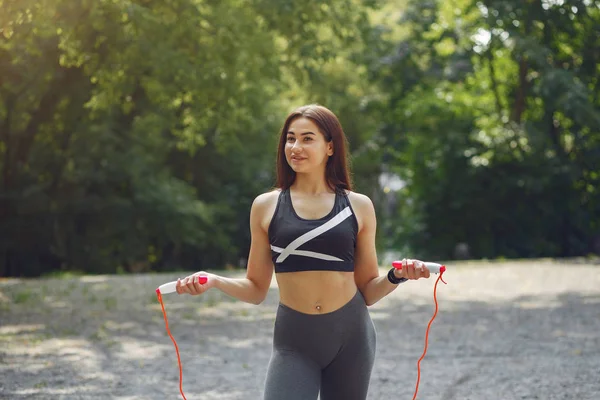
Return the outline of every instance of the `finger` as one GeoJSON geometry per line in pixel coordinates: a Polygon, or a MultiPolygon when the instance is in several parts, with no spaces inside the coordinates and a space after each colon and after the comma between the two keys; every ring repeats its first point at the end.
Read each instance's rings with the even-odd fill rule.
{"type": "Polygon", "coordinates": [[[188,289],[188,293],[193,295],[194,293],[195,295],[195,289],[193,283],[193,278],[192,276],[188,276],[187,278],[186,276],[186,288],[188,289]]]}
{"type": "Polygon", "coordinates": [[[182,294],[189,293],[187,286],[185,284],[185,278],[183,279],[178,279],[180,285],[178,294],[179,293],[182,294]]]}
{"type": "Polygon", "coordinates": [[[186,284],[186,278],[183,278],[181,281],[181,290],[183,294],[188,293],[189,293],[189,291],[186,284]]]}
{"type": "Polygon", "coordinates": [[[198,293],[197,292],[194,281],[193,277],[190,277],[186,278],[186,286],[188,289],[190,294],[194,295],[198,293]]]}
{"type": "Polygon", "coordinates": [[[422,268],[421,264],[423,264],[418,260],[414,260],[415,275],[415,279],[419,279],[422,275],[422,268]]]}
{"type": "Polygon", "coordinates": [[[397,268],[395,272],[397,277],[406,277],[405,273],[406,269],[406,259],[402,259],[400,264],[400,268],[397,268]]]}
{"type": "Polygon", "coordinates": [[[197,276],[195,276],[193,282],[194,289],[196,293],[197,294],[201,294],[203,291],[202,285],[199,282],[199,277],[197,276]]]}
{"type": "Polygon", "coordinates": [[[414,278],[412,279],[418,279],[419,277],[420,269],[419,271],[418,265],[419,261],[417,260],[411,259],[412,270],[414,275],[414,278]]]}
{"type": "Polygon", "coordinates": [[[416,279],[415,274],[415,268],[414,261],[410,259],[408,259],[407,262],[406,270],[406,274],[407,278],[412,280],[416,279]]]}
{"type": "Polygon", "coordinates": [[[406,265],[399,271],[400,273],[400,277],[404,278],[408,278],[407,271],[407,267],[406,265]]]}
{"type": "Polygon", "coordinates": [[[182,294],[181,283],[181,282],[180,278],[177,278],[176,289],[177,294],[182,294]]]}
{"type": "Polygon", "coordinates": [[[420,261],[419,263],[419,267],[420,277],[422,278],[426,278],[428,273],[427,269],[424,263],[425,262],[420,261]]]}
{"type": "Polygon", "coordinates": [[[430,276],[430,272],[428,268],[426,267],[425,263],[422,262],[422,272],[423,270],[422,276],[425,278],[429,278],[430,276]]]}
{"type": "Polygon", "coordinates": [[[414,260],[413,265],[414,265],[414,269],[415,279],[418,279],[422,277],[422,271],[421,262],[417,260],[414,260]]]}

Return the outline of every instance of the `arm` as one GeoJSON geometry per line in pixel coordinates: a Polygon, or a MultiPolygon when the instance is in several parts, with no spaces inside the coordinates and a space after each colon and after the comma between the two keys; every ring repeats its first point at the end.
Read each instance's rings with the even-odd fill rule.
{"type": "MultiPolygon", "coordinates": [[[[353,193],[351,201],[359,222],[359,231],[357,237],[357,243],[355,251],[355,281],[365,300],[367,305],[371,306],[396,289],[398,285],[391,284],[386,276],[379,276],[378,264],[375,245],[376,229],[376,217],[374,207],[370,199],[366,196],[355,193],[353,193]]],[[[409,279],[418,279],[422,277],[429,277],[430,273],[426,268],[415,270],[413,260],[409,260],[406,267],[399,272],[395,271],[396,277],[405,277],[409,279]]]]}
{"type": "Polygon", "coordinates": [[[219,277],[216,282],[215,287],[227,294],[240,300],[254,304],[260,304],[266,297],[271,282],[273,271],[270,248],[267,231],[269,224],[264,225],[263,223],[266,212],[269,208],[267,193],[256,198],[252,206],[250,216],[251,244],[247,268],[246,278],[240,279],[235,279],[223,277],[219,277]]]}
{"type": "Polygon", "coordinates": [[[270,208],[270,193],[259,195],[254,201],[250,213],[251,246],[249,256],[246,277],[239,279],[225,277],[200,271],[179,281],[176,288],[179,294],[186,293],[197,295],[201,294],[213,287],[218,289],[230,296],[242,301],[254,304],[260,304],[266,297],[272,278],[273,269],[267,231],[269,225],[264,223],[266,214],[270,208]],[[208,276],[208,281],[204,284],[199,284],[195,276],[204,275],[208,276]]]}

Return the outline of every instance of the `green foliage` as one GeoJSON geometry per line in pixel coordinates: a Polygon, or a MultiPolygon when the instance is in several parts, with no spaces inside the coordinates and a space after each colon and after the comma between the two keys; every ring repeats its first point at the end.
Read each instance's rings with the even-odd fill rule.
{"type": "Polygon", "coordinates": [[[134,272],[178,268],[219,268],[228,263],[235,265],[247,254],[249,235],[247,220],[252,198],[272,185],[276,135],[285,114],[302,101],[327,101],[331,107],[345,107],[349,115],[369,85],[351,72],[365,46],[362,39],[369,29],[365,6],[356,0],[340,0],[327,6],[315,1],[311,7],[296,2],[266,1],[255,2],[183,0],[163,1],[81,0],[1,1],[0,6],[0,235],[0,275],[36,275],[53,270],[81,270],[94,273],[134,272]],[[330,88],[318,85],[338,76],[339,93],[328,93],[330,88]]]}
{"type": "Polygon", "coordinates": [[[450,258],[459,243],[467,243],[472,257],[574,256],[598,251],[600,220],[600,119],[599,54],[600,2],[586,0],[554,1],[480,0],[431,1],[337,0],[332,2],[275,0],[236,1],[176,0],[81,0],[0,0],[0,275],[34,275],[80,271],[87,273],[123,273],[156,270],[193,270],[243,264],[249,248],[248,213],[254,196],[272,187],[277,134],[285,115],[299,104],[319,102],[338,113],[349,139],[356,189],[374,199],[380,218],[380,248],[409,249],[412,256],[450,258]],[[401,178],[405,185],[398,191],[380,188],[381,172],[401,178]]]}
{"type": "Polygon", "coordinates": [[[393,239],[390,244],[409,242],[416,254],[439,258],[453,258],[457,244],[468,243],[471,257],[523,257],[580,255],[592,250],[600,221],[600,195],[597,190],[600,130],[599,76],[597,27],[600,23],[598,2],[576,1],[554,2],[503,1],[411,2],[401,23],[411,28],[405,39],[398,44],[395,57],[380,71],[383,83],[389,88],[389,113],[385,130],[389,164],[408,184],[397,196],[399,206],[393,215],[405,220],[405,225],[387,225],[393,239]]]}

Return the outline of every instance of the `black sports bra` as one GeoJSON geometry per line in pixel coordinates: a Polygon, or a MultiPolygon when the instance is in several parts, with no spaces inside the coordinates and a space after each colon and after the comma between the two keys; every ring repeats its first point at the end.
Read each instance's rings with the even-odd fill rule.
{"type": "Polygon", "coordinates": [[[354,272],[354,254],[358,229],[358,224],[346,192],[336,194],[334,206],[328,215],[318,219],[312,220],[303,219],[297,215],[293,207],[289,190],[282,190],[278,198],[278,202],[268,230],[268,235],[272,254],[272,258],[276,273],[304,271],[333,271],[354,272]]]}

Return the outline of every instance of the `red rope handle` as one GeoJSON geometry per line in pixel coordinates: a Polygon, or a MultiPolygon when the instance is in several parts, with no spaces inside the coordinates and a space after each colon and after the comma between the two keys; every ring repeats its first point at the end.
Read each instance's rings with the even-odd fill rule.
{"type": "Polygon", "coordinates": [[[436,281],[434,287],[434,291],[433,295],[435,306],[435,311],[428,324],[425,335],[425,341],[424,350],[422,354],[417,363],[417,367],[418,373],[414,395],[412,400],[416,399],[419,387],[421,373],[420,364],[424,358],[426,354],[428,345],[429,332],[433,321],[437,315],[439,307],[437,300],[437,286],[440,279],[445,285],[446,283],[442,277],[444,272],[441,272],[436,281]]]}
{"type": "Polygon", "coordinates": [[[157,288],[157,292],[156,290],[158,300],[161,305],[162,310],[165,322],[167,332],[173,343],[175,347],[179,369],[179,387],[181,395],[184,400],[187,400],[184,394],[182,386],[182,366],[179,352],[177,344],[175,340],[170,331],[168,323],[167,316],[162,298],[160,291],[157,288]]]}

